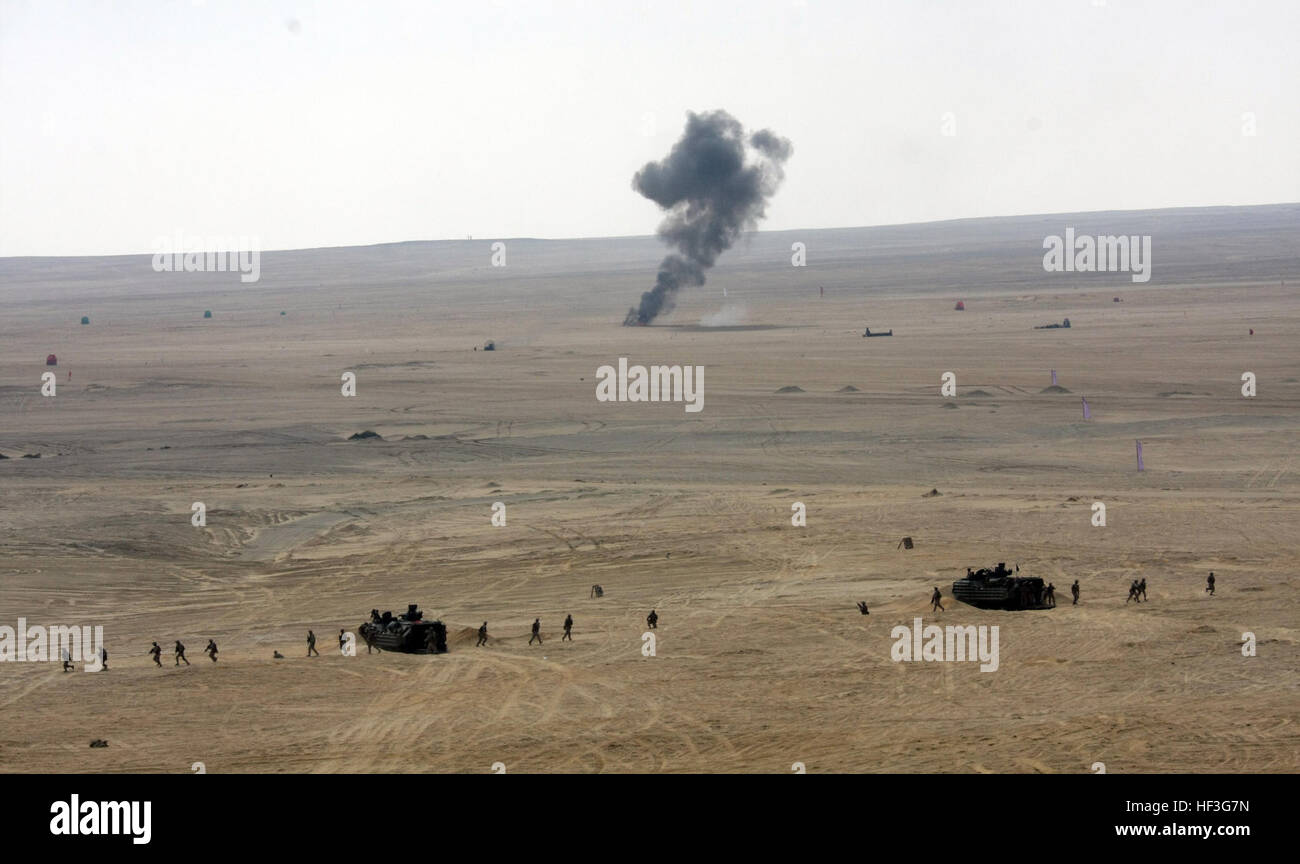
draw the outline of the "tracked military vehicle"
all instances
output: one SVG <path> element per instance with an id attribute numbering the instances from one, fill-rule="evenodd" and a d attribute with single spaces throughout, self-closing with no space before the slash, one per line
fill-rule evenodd
<path id="1" fill-rule="evenodd" d="M 417 604 L 409 604 L 407 612 L 394 617 L 390 610 L 381 614 L 376 610 L 371 610 L 371 619 L 358 627 L 363 640 L 369 645 L 385 650 L 407 653 L 447 653 L 446 626 L 439 620 L 425 621 Z"/>
<path id="2" fill-rule="evenodd" d="M 984 609 L 1016 610 L 1052 608 L 1046 604 L 1045 582 L 1040 578 L 1019 576 L 1007 568 L 1005 562 L 999 562 L 995 568 L 984 568 L 974 571 L 968 568 L 966 577 L 952 583 L 951 595 L 961 602 Z"/>

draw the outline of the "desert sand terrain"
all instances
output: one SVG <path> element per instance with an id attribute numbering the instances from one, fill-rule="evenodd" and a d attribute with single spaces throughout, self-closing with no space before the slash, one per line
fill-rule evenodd
<path id="1" fill-rule="evenodd" d="M 0 771 L 27 772 L 229 772 L 484 772 L 725 772 L 953 772 L 1173 772 L 1300 771 L 1300 251 L 1300 205 L 1034 217 L 881 228 L 755 234 L 657 327 L 619 326 L 664 253 L 655 238 L 507 242 L 507 267 L 489 266 L 493 239 L 263 254 L 260 283 L 240 284 L 236 275 L 153 273 L 149 257 L 0 260 L 0 454 L 0 623 L 103 625 L 111 669 L 64 674 L 57 663 L 0 663 Z M 1044 273 L 1042 238 L 1069 225 L 1082 232 L 1152 234 L 1154 278 L 1135 285 L 1126 274 Z M 374 608 L 400 610 L 413 601 L 449 625 L 449 654 L 340 656 L 333 640 Z M 705 366 L 704 409 L 595 401 L 596 369 L 619 360 Z M 892 661 L 893 626 L 928 623 L 1000 626 L 1000 666 Z M 1056 583 L 1060 607 L 1045 612 L 983 612 L 950 598 L 952 580 L 1001 560 Z M 56 397 L 39 395 L 46 354 L 58 354 Z M 646 613 L 659 611 L 656 657 L 642 656 Z M 1150 602 L 1125 604 L 1128 583 L 1146 577 Z M 181 638 L 194 666 L 174 668 L 169 648 Z M 789 265 L 794 241 L 807 243 L 808 267 Z M 545 645 L 528 646 L 529 624 L 540 615 Z M 206 528 L 190 525 L 191 502 L 206 504 Z M 940 396 L 943 372 L 956 374 L 957 397 Z M 161 671 L 145 655 L 153 639 L 165 648 Z M 1091 525 L 1093 501 L 1107 504 L 1107 526 Z M 946 612 L 929 614 L 932 587 L 942 588 Z M 357 374 L 357 396 L 339 393 L 345 371 Z M 1240 394 L 1243 371 L 1258 378 L 1255 398 Z M 791 525 L 793 503 L 807 505 L 807 527 Z M 475 649 L 475 628 L 487 619 L 492 640 Z M 895 331 L 890 339 L 861 339 L 864 326 Z M 566 612 L 575 618 L 573 642 L 559 641 Z M 209 637 L 222 649 L 215 665 L 200 653 Z M 304 658 L 310 627 L 324 656 Z M 1257 657 L 1240 651 L 1247 630 L 1257 637 Z M 1135 471 L 1135 439 L 1143 440 L 1146 471 Z M 507 525 L 490 523 L 496 501 L 506 504 Z M 1202 591 L 1209 570 L 1219 576 L 1217 597 Z M 1069 316 L 1071 330 L 1033 330 Z M 347 441 L 367 429 L 383 440 Z"/>

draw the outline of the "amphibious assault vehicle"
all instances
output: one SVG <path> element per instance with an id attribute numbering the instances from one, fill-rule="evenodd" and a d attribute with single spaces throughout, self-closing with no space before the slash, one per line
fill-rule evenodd
<path id="1" fill-rule="evenodd" d="M 446 626 L 439 620 L 425 621 L 417 604 L 409 604 L 407 612 L 394 617 L 391 611 L 386 611 L 381 614 L 376 610 L 371 610 L 371 619 L 358 627 L 362 640 L 369 645 L 385 650 L 407 653 L 447 653 Z"/>
<path id="2" fill-rule="evenodd" d="M 1005 562 L 999 562 L 995 568 L 983 568 L 973 571 L 968 567 L 966 577 L 952 583 L 952 596 L 960 601 L 979 608 L 1009 610 L 1039 609 L 1050 608 L 1046 601 L 1045 582 L 1039 577 L 1020 577 L 1007 568 Z"/>

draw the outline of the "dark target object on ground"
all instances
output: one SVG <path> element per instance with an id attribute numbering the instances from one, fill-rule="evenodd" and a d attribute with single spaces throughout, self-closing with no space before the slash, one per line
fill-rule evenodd
<path id="1" fill-rule="evenodd" d="M 389 610 L 380 615 L 377 610 L 372 610 L 371 620 L 360 625 L 359 630 L 366 643 L 384 650 L 408 653 L 447 653 L 446 628 L 441 620 L 425 621 L 417 604 L 409 604 L 407 612 L 394 617 Z"/>
<path id="2" fill-rule="evenodd" d="M 1044 580 L 1034 577 L 1020 577 L 1007 568 L 1004 562 L 999 562 L 995 568 L 985 568 L 972 572 L 969 568 L 966 577 L 952 583 L 951 596 L 964 603 L 984 609 L 1019 610 L 1053 608 L 1046 604 L 1046 594 Z"/>
<path id="3" fill-rule="evenodd" d="M 907 536 L 902 538 L 897 548 L 901 547 L 910 550 L 914 548 L 914 543 L 912 537 Z"/>

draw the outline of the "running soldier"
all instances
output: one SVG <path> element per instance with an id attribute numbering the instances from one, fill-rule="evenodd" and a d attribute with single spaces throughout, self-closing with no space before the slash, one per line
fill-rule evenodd
<path id="1" fill-rule="evenodd" d="M 564 622 L 564 634 L 561 641 L 569 640 L 567 641 L 572 641 L 571 632 L 573 621 L 571 614 L 566 614 L 566 618 Z"/>
<path id="2" fill-rule="evenodd" d="M 152 656 L 155 665 L 161 668 L 160 656 L 162 650 L 156 641 L 154 641 L 151 648 L 148 653 L 148 654 Z"/>
<path id="3" fill-rule="evenodd" d="M 210 638 L 208 643 L 204 650 L 210 657 L 211 661 L 215 663 L 217 659 L 218 648 L 214 640 Z"/>
<path id="4" fill-rule="evenodd" d="M 657 629 L 658 614 L 653 608 L 646 619 L 648 625 L 650 629 Z"/>
<path id="5" fill-rule="evenodd" d="M 944 611 L 944 608 L 941 602 L 941 594 L 940 589 L 936 586 L 933 591 L 931 599 L 932 611 Z"/>
<path id="6" fill-rule="evenodd" d="M 861 614 L 864 615 L 869 615 L 868 604 L 864 601 L 859 601 L 857 605 Z"/>
<path id="7" fill-rule="evenodd" d="M 488 636 L 487 623 L 485 620 L 478 630 L 478 640 L 475 647 L 480 647 L 486 645 Z"/>
<path id="8" fill-rule="evenodd" d="M 535 639 L 539 645 L 542 644 L 542 638 L 540 635 L 540 619 L 536 618 L 532 625 L 532 635 L 528 644 L 531 645 Z"/>
<path id="9" fill-rule="evenodd" d="M 183 659 L 187 666 L 191 664 L 185 656 L 185 646 L 178 640 L 176 640 L 174 649 L 175 659 L 175 666 L 178 666 Z"/>
<path id="10" fill-rule="evenodd" d="M 1071 591 L 1073 599 L 1072 605 L 1077 605 L 1080 594 L 1080 590 L 1079 581 L 1076 579 L 1071 587 Z"/>
<path id="11" fill-rule="evenodd" d="M 1138 585 L 1138 589 L 1141 594 L 1143 602 L 1147 601 L 1147 586 L 1145 576 L 1140 581 Z"/>
<path id="12" fill-rule="evenodd" d="M 1135 600 L 1140 603 L 1141 603 L 1138 582 L 1135 578 L 1131 584 L 1128 597 L 1126 600 L 1126 605 L 1131 601 Z"/>
<path id="13" fill-rule="evenodd" d="M 71 671 L 72 665 L 72 660 L 71 655 L 67 647 L 63 647 L 61 650 L 61 658 L 63 666 L 63 671 L 66 672 Z"/>
<path id="14" fill-rule="evenodd" d="M 314 654 L 319 657 L 320 655 L 315 646 L 316 644 L 316 638 L 314 632 L 309 629 L 308 640 L 307 638 L 308 648 L 307 656 L 310 657 Z"/>
<path id="15" fill-rule="evenodd" d="M 1215 577 L 1213 571 L 1211 571 L 1207 579 L 1207 583 L 1205 591 L 1212 596 L 1214 596 L 1215 590 Z"/>

